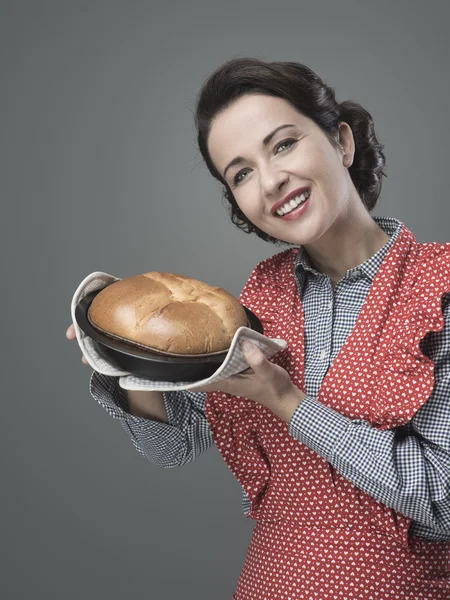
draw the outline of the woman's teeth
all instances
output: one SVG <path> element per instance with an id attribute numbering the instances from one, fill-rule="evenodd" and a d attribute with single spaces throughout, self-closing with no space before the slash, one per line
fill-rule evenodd
<path id="1" fill-rule="evenodd" d="M 311 190 L 307 190 L 300 195 L 292 199 L 275 211 L 280 217 L 290 212 L 299 206 L 299 205 L 304 203 L 309 197 L 311 193 Z"/>

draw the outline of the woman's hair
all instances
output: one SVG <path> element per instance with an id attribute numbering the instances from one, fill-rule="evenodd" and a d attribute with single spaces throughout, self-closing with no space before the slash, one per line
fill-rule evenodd
<path id="1" fill-rule="evenodd" d="M 278 245 L 286 243 L 265 233 L 248 220 L 237 204 L 230 188 L 215 167 L 210 156 L 207 143 L 213 119 L 240 97 L 246 94 L 262 94 L 282 98 L 290 103 L 301 113 L 315 122 L 321 129 L 335 148 L 340 147 L 338 139 L 338 126 L 341 121 L 348 123 L 352 130 L 355 142 L 355 151 L 353 163 L 349 168 L 349 173 L 357 191 L 366 209 L 370 212 L 374 209 L 382 187 L 382 179 L 385 157 L 382 151 L 383 146 L 376 137 L 372 117 L 361 105 L 350 101 L 337 103 L 334 89 L 325 84 L 317 74 L 303 64 L 292 62 L 268 62 L 253 58 L 235 58 L 224 63 L 206 80 L 198 95 L 195 118 L 199 149 L 211 174 L 222 183 L 224 198 L 227 202 L 232 222 L 247 233 L 254 233 L 264 240 Z"/>

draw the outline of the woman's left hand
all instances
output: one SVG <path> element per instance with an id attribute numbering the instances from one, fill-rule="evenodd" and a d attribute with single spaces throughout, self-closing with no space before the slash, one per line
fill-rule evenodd
<path id="1" fill-rule="evenodd" d="M 219 382 L 197 388 L 193 391 L 200 392 L 219 391 L 253 400 L 265 406 L 288 423 L 298 405 L 307 396 L 293 384 L 287 371 L 280 366 L 270 362 L 256 345 L 245 340 L 241 347 L 250 368 L 243 372 L 229 377 Z"/>

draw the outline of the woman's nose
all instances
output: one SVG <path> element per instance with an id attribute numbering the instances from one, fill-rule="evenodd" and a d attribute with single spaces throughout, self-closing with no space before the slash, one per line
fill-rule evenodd
<path id="1" fill-rule="evenodd" d="M 261 174 L 260 178 L 261 184 L 262 193 L 267 196 L 274 196 L 278 195 L 280 190 L 288 180 L 288 175 L 284 172 L 279 170 L 275 170 L 265 169 Z"/>

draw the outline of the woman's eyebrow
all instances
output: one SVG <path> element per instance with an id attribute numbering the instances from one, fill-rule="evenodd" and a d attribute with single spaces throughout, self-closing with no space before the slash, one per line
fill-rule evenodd
<path id="1" fill-rule="evenodd" d="M 283 124 L 276 128 L 264 138 L 262 142 L 263 146 L 267 146 L 270 142 L 274 135 L 280 130 L 290 127 L 295 127 L 295 124 Z M 242 163 L 244 161 L 244 157 L 238 156 L 233 159 L 226 167 L 224 171 L 223 176 L 225 179 L 228 169 L 235 165 Z"/>

